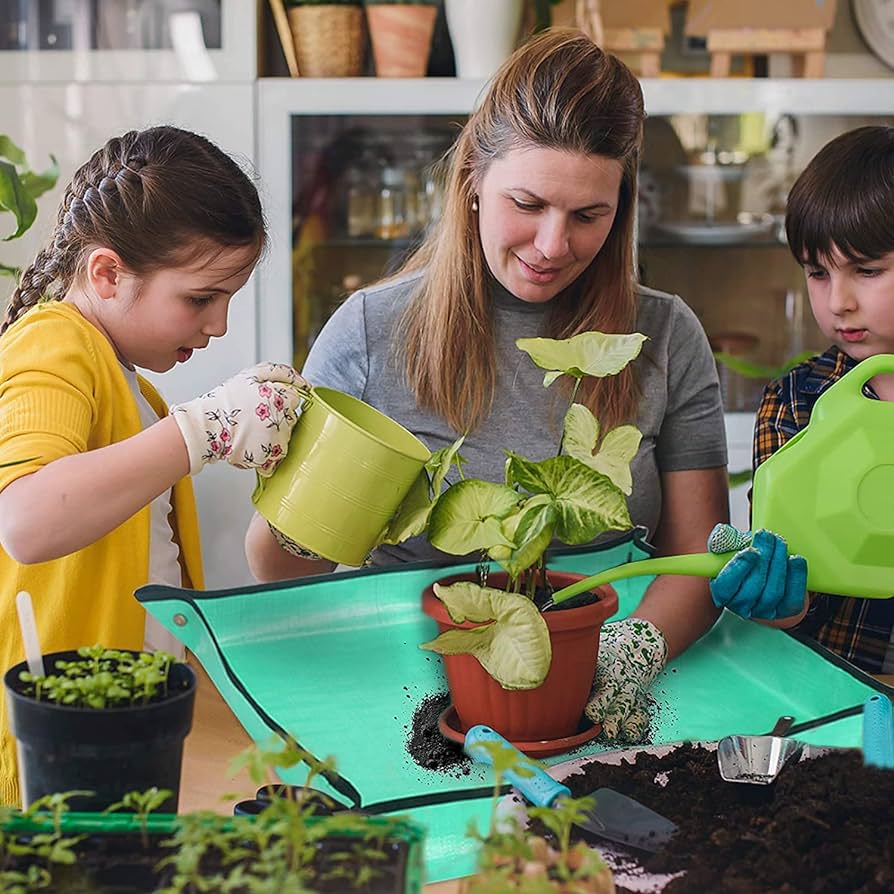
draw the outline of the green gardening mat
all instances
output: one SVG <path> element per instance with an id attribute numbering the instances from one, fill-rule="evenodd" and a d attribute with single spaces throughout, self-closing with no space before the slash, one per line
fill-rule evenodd
<path id="1" fill-rule="evenodd" d="M 491 809 L 489 771 L 475 766 L 468 775 L 420 768 L 406 749 L 413 714 L 424 697 L 447 690 L 439 656 L 417 647 L 436 634 L 435 624 L 419 608 L 422 589 L 445 574 L 473 569 L 474 565 L 418 563 L 308 578 L 276 584 L 208 592 L 149 586 L 136 592 L 141 604 L 194 653 L 251 738 L 261 744 L 286 731 L 316 757 L 334 756 L 337 769 L 330 792 L 340 799 L 363 807 L 396 800 L 395 812 L 410 813 L 427 828 L 426 863 L 428 882 L 468 875 L 474 868 L 475 848 L 464 835 L 470 819 L 486 829 Z M 793 714 L 797 723 L 860 704 L 875 690 L 886 689 L 869 677 L 786 634 L 725 614 L 712 631 L 660 674 L 651 688 L 657 705 L 650 743 L 717 739 L 728 733 L 767 733 L 781 714 Z M 549 565 L 554 568 L 588 574 L 648 556 L 649 548 L 635 532 L 604 547 L 555 551 Z M 798 736 L 816 745 L 860 746 L 861 717 L 852 716 Z M 617 583 L 621 618 L 633 610 L 650 579 L 640 578 Z M 574 751 L 575 756 L 607 750 L 605 745 L 590 742 Z M 285 783 L 302 783 L 304 773 L 298 768 L 281 773 Z M 569 759 L 565 754 L 546 760 L 550 763 Z"/>

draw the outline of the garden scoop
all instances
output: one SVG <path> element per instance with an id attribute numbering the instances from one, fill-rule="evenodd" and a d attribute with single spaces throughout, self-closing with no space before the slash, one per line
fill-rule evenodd
<path id="1" fill-rule="evenodd" d="M 717 755 L 720 776 L 725 781 L 730 782 L 766 785 L 773 782 L 784 765 L 790 760 L 800 756 L 805 743 L 784 736 L 793 723 L 793 717 L 785 715 L 779 718 L 771 732 L 765 735 L 735 735 L 725 737 L 718 742 Z"/>
<path id="2" fill-rule="evenodd" d="M 809 424 L 755 470 L 752 498 L 752 528 L 768 530 L 786 539 L 790 553 L 805 556 L 808 567 L 807 590 L 866 598 L 890 598 L 892 590 L 890 557 L 894 554 L 894 471 L 890 446 L 894 438 L 894 402 L 871 399 L 862 394 L 863 386 L 874 376 L 894 373 L 894 354 L 869 357 L 826 390 L 816 402 Z M 737 551 L 661 557 L 638 561 L 612 568 L 556 591 L 544 609 L 606 583 L 646 575 L 669 574 L 715 577 Z"/>
<path id="3" fill-rule="evenodd" d="M 578 820 L 577 825 L 597 836 L 629 846 L 652 852 L 660 851 L 668 842 L 677 829 L 675 824 L 639 802 L 612 789 L 600 788 L 591 793 L 595 803 L 583 819 Z M 540 765 L 526 756 L 489 726 L 477 725 L 470 728 L 465 737 L 464 750 L 473 760 L 494 765 L 493 752 L 485 743 L 493 743 L 499 746 L 501 751 L 514 757 L 511 768 L 504 769 L 503 775 L 529 803 L 538 806 L 556 806 L 560 799 L 570 797 L 571 793 L 568 788 L 551 777 Z"/>

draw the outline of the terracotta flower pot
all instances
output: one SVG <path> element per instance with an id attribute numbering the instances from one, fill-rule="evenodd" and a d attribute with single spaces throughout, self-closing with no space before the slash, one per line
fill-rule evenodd
<path id="1" fill-rule="evenodd" d="M 548 676 L 538 688 L 526 690 L 505 690 L 491 677 L 474 656 L 467 654 L 442 656 L 453 704 L 463 730 L 480 723 L 488 724 L 510 741 L 538 741 L 565 738 L 577 732 L 592 685 L 602 624 L 618 610 L 618 595 L 612 586 L 606 585 L 598 588 L 599 601 L 582 607 L 549 611 L 542 614 L 551 634 L 552 660 Z M 423 611 L 438 623 L 439 631 L 479 626 L 470 622 L 455 624 L 430 585 L 423 593 L 422 602 Z M 584 575 L 550 572 L 549 577 L 553 587 L 560 588 L 581 579 Z M 498 589 L 506 585 L 506 573 L 491 573 L 488 583 Z M 461 580 L 475 580 L 474 575 L 458 575 L 437 582 L 446 585 Z"/>
<path id="2" fill-rule="evenodd" d="M 394 5 L 371 3 L 365 7 L 377 77 L 425 77 L 437 12 L 436 6 L 422 4 Z"/>

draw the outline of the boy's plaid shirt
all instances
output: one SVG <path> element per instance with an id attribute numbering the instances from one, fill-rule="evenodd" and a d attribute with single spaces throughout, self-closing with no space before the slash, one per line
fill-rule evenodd
<path id="1" fill-rule="evenodd" d="M 807 360 L 767 386 L 758 411 L 753 444 L 753 465 L 755 469 L 798 432 L 807 426 L 814 406 L 821 393 L 858 364 L 834 345 L 824 353 Z M 894 600 L 864 599 L 812 592 L 809 613 L 796 629 L 808 633 L 836 653 L 867 671 L 877 673 L 881 671 L 894 623 Z M 863 390 L 868 397 L 878 398 L 867 384 Z M 892 572 L 892 591 L 894 591 L 894 572 Z"/>

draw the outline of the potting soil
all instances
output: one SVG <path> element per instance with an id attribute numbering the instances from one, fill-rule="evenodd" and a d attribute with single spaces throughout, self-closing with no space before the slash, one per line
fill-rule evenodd
<path id="1" fill-rule="evenodd" d="M 859 750 L 841 750 L 786 765 L 773 785 L 728 784 L 719 777 L 716 752 L 686 744 L 662 756 L 642 752 L 630 763 L 591 762 L 563 780 L 577 796 L 605 786 L 635 798 L 675 822 L 679 828 L 668 848 L 654 855 L 631 851 L 624 875 L 676 875 L 664 885 L 636 884 L 635 891 L 662 891 L 667 894 L 885 894 L 894 891 L 894 771 L 863 766 Z M 583 831 L 579 835 L 598 849 L 605 843 Z"/>

